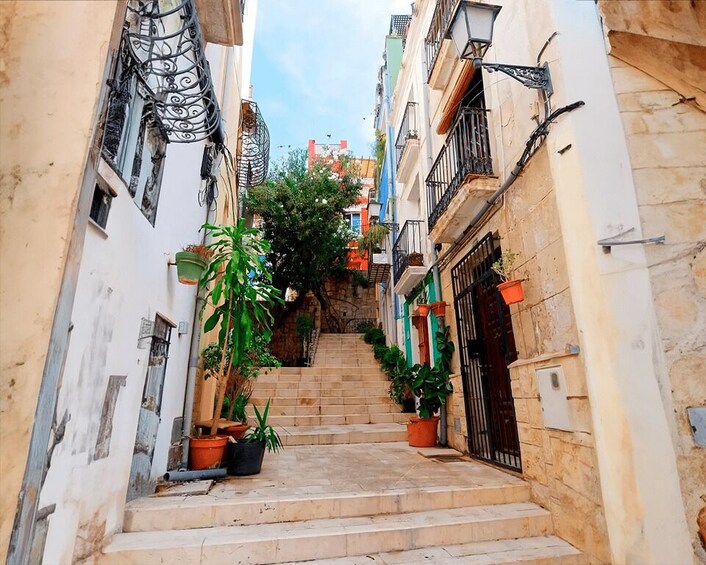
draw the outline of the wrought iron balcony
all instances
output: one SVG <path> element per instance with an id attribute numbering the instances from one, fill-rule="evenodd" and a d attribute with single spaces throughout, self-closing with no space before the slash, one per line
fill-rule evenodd
<path id="1" fill-rule="evenodd" d="M 408 102 L 406 107 L 398 133 L 395 145 L 396 151 L 396 164 L 399 166 L 402 156 L 409 140 L 418 138 L 417 117 L 417 102 Z"/>
<path id="2" fill-rule="evenodd" d="M 254 101 L 244 99 L 241 104 L 242 114 L 238 143 L 240 150 L 240 154 L 238 162 L 238 174 L 240 186 L 245 189 L 261 184 L 267 176 L 268 171 L 270 142 L 269 131 L 257 105 Z"/>
<path id="3" fill-rule="evenodd" d="M 423 220 L 407 220 L 399 234 L 394 244 L 393 249 L 394 278 L 396 282 L 400 280 L 405 270 L 410 266 L 424 267 L 423 257 L 422 242 Z"/>
<path id="4" fill-rule="evenodd" d="M 438 56 L 456 6 L 459 0 L 438 0 L 435 9 L 427 36 L 425 42 L 425 47 L 427 70 L 427 82 L 431 76 Z"/>
<path id="5" fill-rule="evenodd" d="M 447 208 L 463 184 L 473 177 L 484 177 L 493 175 L 487 120 L 487 110 L 482 108 L 464 108 L 457 119 L 426 180 L 429 220 L 429 229 L 431 230 L 439 218 Z"/>
<path id="6" fill-rule="evenodd" d="M 384 282 L 388 279 L 391 268 L 391 259 L 390 255 L 391 243 L 391 236 L 392 230 L 396 229 L 396 224 L 390 223 L 385 223 L 381 225 L 385 225 L 390 231 L 386 236 L 383 242 L 378 246 L 370 246 L 367 251 L 368 267 L 368 284 L 376 284 Z"/>

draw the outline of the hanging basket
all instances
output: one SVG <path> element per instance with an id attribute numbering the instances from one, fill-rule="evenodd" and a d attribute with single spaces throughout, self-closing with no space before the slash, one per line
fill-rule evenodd
<path id="1" fill-rule="evenodd" d="M 431 304 L 431 308 L 434 314 L 437 318 L 445 316 L 446 304 L 444 301 L 438 301 Z"/>
<path id="2" fill-rule="evenodd" d="M 207 265 L 206 260 L 198 254 L 185 251 L 175 253 L 175 258 L 177 269 L 178 279 L 181 284 L 193 285 L 197 284 L 201 276 Z"/>
<path id="3" fill-rule="evenodd" d="M 514 279 L 497 285 L 497 287 L 501 294 L 505 303 L 508 305 L 524 301 L 524 294 L 522 286 L 522 279 Z"/>

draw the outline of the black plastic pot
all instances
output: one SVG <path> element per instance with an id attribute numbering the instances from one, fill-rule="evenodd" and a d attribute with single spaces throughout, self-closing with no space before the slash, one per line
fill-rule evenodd
<path id="1" fill-rule="evenodd" d="M 227 448 L 227 475 L 242 476 L 252 475 L 260 473 L 265 452 L 265 442 L 250 442 L 238 441 L 234 443 L 228 443 Z"/>

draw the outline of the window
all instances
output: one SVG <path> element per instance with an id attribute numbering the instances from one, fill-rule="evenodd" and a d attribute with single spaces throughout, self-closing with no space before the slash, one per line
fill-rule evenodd
<path id="1" fill-rule="evenodd" d="M 93 198 L 89 215 L 92 220 L 99 226 L 102 228 L 106 228 L 109 211 L 114 196 L 108 191 L 102 188 L 100 184 L 96 184 L 93 195 Z"/>
<path id="2" fill-rule="evenodd" d="M 167 141 L 161 129 L 153 107 L 136 75 L 135 63 L 131 58 L 125 45 L 123 44 L 112 84 L 105 126 L 102 152 L 103 156 L 122 178 L 136 204 L 151 224 L 155 224 L 157 207 Z"/>
<path id="3" fill-rule="evenodd" d="M 346 222 L 352 231 L 357 234 L 361 234 L 361 220 L 360 213 L 348 213 L 344 216 L 346 216 Z"/>

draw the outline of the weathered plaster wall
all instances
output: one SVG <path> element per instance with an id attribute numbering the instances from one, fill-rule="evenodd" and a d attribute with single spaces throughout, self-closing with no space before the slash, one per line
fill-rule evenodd
<path id="1" fill-rule="evenodd" d="M 56 303 L 65 263 L 79 189 L 87 152 L 117 2 L 35 2 L 4 2 L 0 4 L 0 187 L 0 253 L 3 263 L 0 273 L 0 440 L 0 474 L 3 484 L 0 506 L 0 560 L 4 561 L 27 457 L 29 442 Z"/>
<path id="2" fill-rule="evenodd" d="M 664 366 L 663 402 L 672 421 L 672 430 L 683 499 L 694 546 L 704 560 L 706 555 L 697 535 L 697 514 L 706 504 L 706 448 L 695 445 L 687 411 L 687 407 L 706 406 L 706 225 L 706 113 L 693 105 L 682 101 L 679 94 L 638 69 L 611 56 L 611 71 L 628 145 L 643 232 L 646 237 L 663 235 L 667 238 L 663 245 L 645 247 L 645 251 L 663 351 L 657 361 Z"/>

